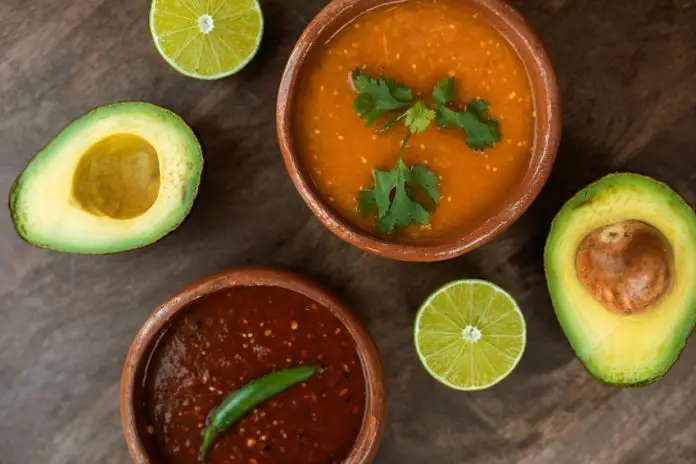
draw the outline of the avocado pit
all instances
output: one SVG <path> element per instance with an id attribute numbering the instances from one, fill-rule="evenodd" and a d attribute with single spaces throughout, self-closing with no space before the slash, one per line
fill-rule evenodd
<path id="1" fill-rule="evenodd" d="M 80 207 L 91 214 L 110 217 L 114 219 L 128 219 L 140 216 L 151 208 L 157 198 L 160 187 L 159 157 L 154 147 L 145 139 L 137 135 L 124 133 L 109 136 L 91 146 L 81 157 L 73 177 L 72 196 Z"/>
<path id="2" fill-rule="evenodd" d="M 673 251 L 668 241 L 658 229 L 642 221 L 628 220 L 597 229 L 586 236 L 580 244 L 576 257 L 576 269 L 579 280 L 596 301 L 603 305 L 607 310 L 626 315 L 643 313 L 651 309 L 662 299 L 673 285 Z"/>

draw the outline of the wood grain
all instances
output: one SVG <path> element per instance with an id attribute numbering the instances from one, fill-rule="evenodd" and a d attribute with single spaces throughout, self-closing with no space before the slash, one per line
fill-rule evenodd
<path id="1" fill-rule="evenodd" d="M 140 251 L 101 257 L 69 256 L 31 248 L 15 237 L 8 212 L 0 216 L 0 461 L 4 464 L 52 463 L 59 464 L 127 463 L 128 457 L 118 421 L 118 382 L 125 353 L 140 324 L 157 304 L 185 284 L 225 268 L 250 264 L 283 266 L 321 280 L 347 300 L 366 323 L 381 349 L 389 384 L 389 421 L 377 463 L 675 464 L 696 462 L 696 347 L 690 345 L 664 381 L 642 389 L 620 390 L 600 385 L 587 374 L 572 353 L 554 317 L 543 278 L 542 249 L 552 216 L 574 191 L 611 170 L 629 170 L 651 175 L 670 184 L 696 207 L 696 3 L 692 0 L 528 0 L 514 3 L 542 36 L 555 63 L 564 103 L 564 138 L 550 182 L 527 214 L 499 239 L 458 260 L 428 265 L 391 262 L 362 253 L 337 240 L 313 218 L 292 187 L 278 152 L 274 123 L 275 94 L 285 60 L 305 24 L 326 2 L 318 0 L 262 0 L 268 26 L 260 54 L 240 75 L 218 82 L 198 82 L 175 74 L 156 53 L 149 37 L 146 0 L 4 0 L 0 1 L 0 191 L 8 192 L 14 177 L 35 153 L 71 120 L 95 106 L 122 100 L 147 100 L 181 113 L 202 138 L 208 167 L 194 212 L 181 228 L 161 242 Z M 418 303 L 439 284 L 460 277 L 479 277 L 500 283 L 518 299 L 530 325 L 528 351 L 510 379 L 485 392 L 464 395 L 439 386 L 422 370 L 412 347 L 411 325 Z"/>

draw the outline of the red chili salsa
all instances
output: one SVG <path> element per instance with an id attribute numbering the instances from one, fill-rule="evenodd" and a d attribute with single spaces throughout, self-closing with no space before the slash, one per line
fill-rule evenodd
<path id="1" fill-rule="evenodd" d="M 154 348 L 145 376 L 142 415 L 139 425 L 149 453 L 155 462 L 178 464 L 196 464 L 206 416 L 232 392 L 256 378 L 277 370 L 301 364 L 315 364 L 324 367 L 319 374 L 263 403 L 217 439 L 208 454 L 208 464 L 261 463 L 340 463 L 347 457 L 361 428 L 365 406 L 365 381 L 354 341 L 343 324 L 326 308 L 300 294 L 277 287 L 238 287 L 200 298 L 174 320 Z"/>

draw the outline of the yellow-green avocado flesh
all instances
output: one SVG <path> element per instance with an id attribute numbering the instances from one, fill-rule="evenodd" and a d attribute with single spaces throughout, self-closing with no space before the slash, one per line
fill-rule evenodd
<path id="1" fill-rule="evenodd" d="M 203 167 L 202 149 L 192 129 L 177 115 L 161 107 L 141 102 L 126 102 L 96 108 L 70 124 L 33 158 L 16 180 L 10 193 L 9 204 L 14 225 L 20 237 L 34 246 L 65 252 L 87 254 L 102 254 L 119 252 L 145 246 L 158 240 L 179 226 L 189 213 L 197 194 Z"/>
<path id="2" fill-rule="evenodd" d="M 602 382 L 618 386 L 637 386 L 653 382 L 661 378 L 677 360 L 696 322 L 696 216 L 688 204 L 675 192 L 667 186 L 651 178 L 635 174 L 614 174 L 605 177 L 581 191 L 565 204 L 554 220 L 545 248 L 545 270 L 550 295 L 560 324 L 576 354 L 591 374 Z M 579 279 L 576 268 L 576 257 L 582 240 L 595 230 L 624 221 L 640 221 L 651 226 L 661 233 L 671 247 L 673 256 L 672 284 L 661 299 L 646 311 L 628 315 L 609 310 L 597 301 Z"/>

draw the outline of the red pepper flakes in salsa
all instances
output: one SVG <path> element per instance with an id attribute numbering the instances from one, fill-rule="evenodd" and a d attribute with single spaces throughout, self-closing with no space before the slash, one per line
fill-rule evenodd
<path id="1" fill-rule="evenodd" d="M 365 408 L 365 380 L 353 339 L 340 321 L 326 308 L 300 294 L 277 287 L 238 287 L 201 298 L 174 321 L 157 343 L 147 368 L 140 429 L 149 441 L 146 445 L 155 462 L 178 464 L 196 464 L 202 439 L 201 433 L 208 413 L 222 402 L 227 395 L 256 378 L 273 371 L 300 364 L 315 364 L 323 366 L 322 372 L 265 402 L 241 420 L 215 442 L 208 455 L 208 464 L 261 463 L 340 463 L 348 456 L 361 427 Z"/>

